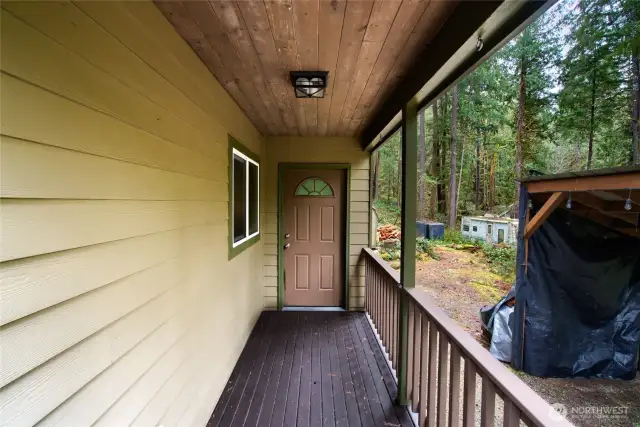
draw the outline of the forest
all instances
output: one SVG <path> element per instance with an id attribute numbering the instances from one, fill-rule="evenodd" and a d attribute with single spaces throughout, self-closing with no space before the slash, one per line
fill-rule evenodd
<path id="1" fill-rule="evenodd" d="M 515 213 L 514 205 L 518 197 L 516 179 L 531 174 L 546 174 L 640 164 L 640 145 L 638 124 L 640 109 L 640 0 L 561 0 L 489 59 L 418 115 L 418 217 L 439 220 L 454 228 L 460 215 L 491 213 L 496 214 Z M 372 156 L 373 195 L 381 223 L 399 222 L 401 147 L 399 131 L 388 139 Z"/>

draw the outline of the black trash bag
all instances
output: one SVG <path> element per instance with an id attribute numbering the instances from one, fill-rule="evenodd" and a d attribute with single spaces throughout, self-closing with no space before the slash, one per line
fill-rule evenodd
<path id="1" fill-rule="evenodd" d="M 637 371 L 640 336 L 640 239 L 618 233 L 563 209 L 557 209 L 529 239 L 527 274 L 519 274 L 516 286 L 517 305 L 514 329 L 520 335 L 514 336 L 512 354 L 516 355 L 513 366 L 536 376 L 549 377 L 589 377 L 633 379 Z"/>

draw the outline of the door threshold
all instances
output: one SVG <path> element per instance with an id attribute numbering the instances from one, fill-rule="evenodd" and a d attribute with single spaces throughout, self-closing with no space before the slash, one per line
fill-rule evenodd
<path id="1" fill-rule="evenodd" d="M 320 306 L 322 307 L 302 306 L 287 306 L 282 308 L 282 311 L 319 311 L 338 312 L 342 312 L 346 311 L 343 308 L 339 307 L 328 307 Z"/>

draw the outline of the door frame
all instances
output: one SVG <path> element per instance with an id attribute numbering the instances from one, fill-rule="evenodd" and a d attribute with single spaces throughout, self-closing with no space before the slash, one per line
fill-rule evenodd
<path id="1" fill-rule="evenodd" d="M 283 247 L 284 243 L 282 233 L 284 226 L 284 214 L 283 210 L 284 198 L 284 175 L 286 171 L 293 169 L 319 169 L 344 170 L 346 175 L 345 190 L 345 196 L 342 201 L 344 210 L 343 239 L 344 262 L 343 295 L 343 302 L 340 308 L 347 309 L 349 302 L 349 244 L 350 238 L 349 234 L 350 228 L 350 190 L 351 164 L 345 163 L 291 163 L 283 162 L 278 164 L 278 208 L 277 215 L 278 219 L 277 234 L 277 266 L 278 270 L 277 303 L 278 310 L 283 310 L 284 306 L 284 255 Z"/>

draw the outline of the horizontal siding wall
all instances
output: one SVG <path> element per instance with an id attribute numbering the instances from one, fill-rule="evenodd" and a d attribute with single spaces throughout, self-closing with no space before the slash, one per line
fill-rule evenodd
<path id="1" fill-rule="evenodd" d="M 265 221 L 263 237 L 264 255 L 264 288 L 263 292 L 265 308 L 272 309 L 277 308 L 277 242 L 278 202 L 278 164 L 283 163 L 342 163 L 351 165 L 350 196 L 350 222 L 348 226 L 349 240 L 349 298 L 348 307 L 351 311 L 364 309 L 364 267 L 360 255 L 363 248 L 369 245 L 369 154 L 363 151 L 357 139 L 345 137 L 268 137 L 265 142 L 265 158 L 263 162 L 264 184 L 264 209 Z"/>
<path id="2" fill-rule="evenodd" d="M 255 152 L 263 153 L 263 139 L 202 63 L 151 2 L 2 2 L 0 156 L 1 165 L 0 322 L 0 426 L 204 426 L 262 307 L 262 245 L 256 244 L 229 262 L 227 256 L 228 215 L 227 134 L 231 134 Z"/>

